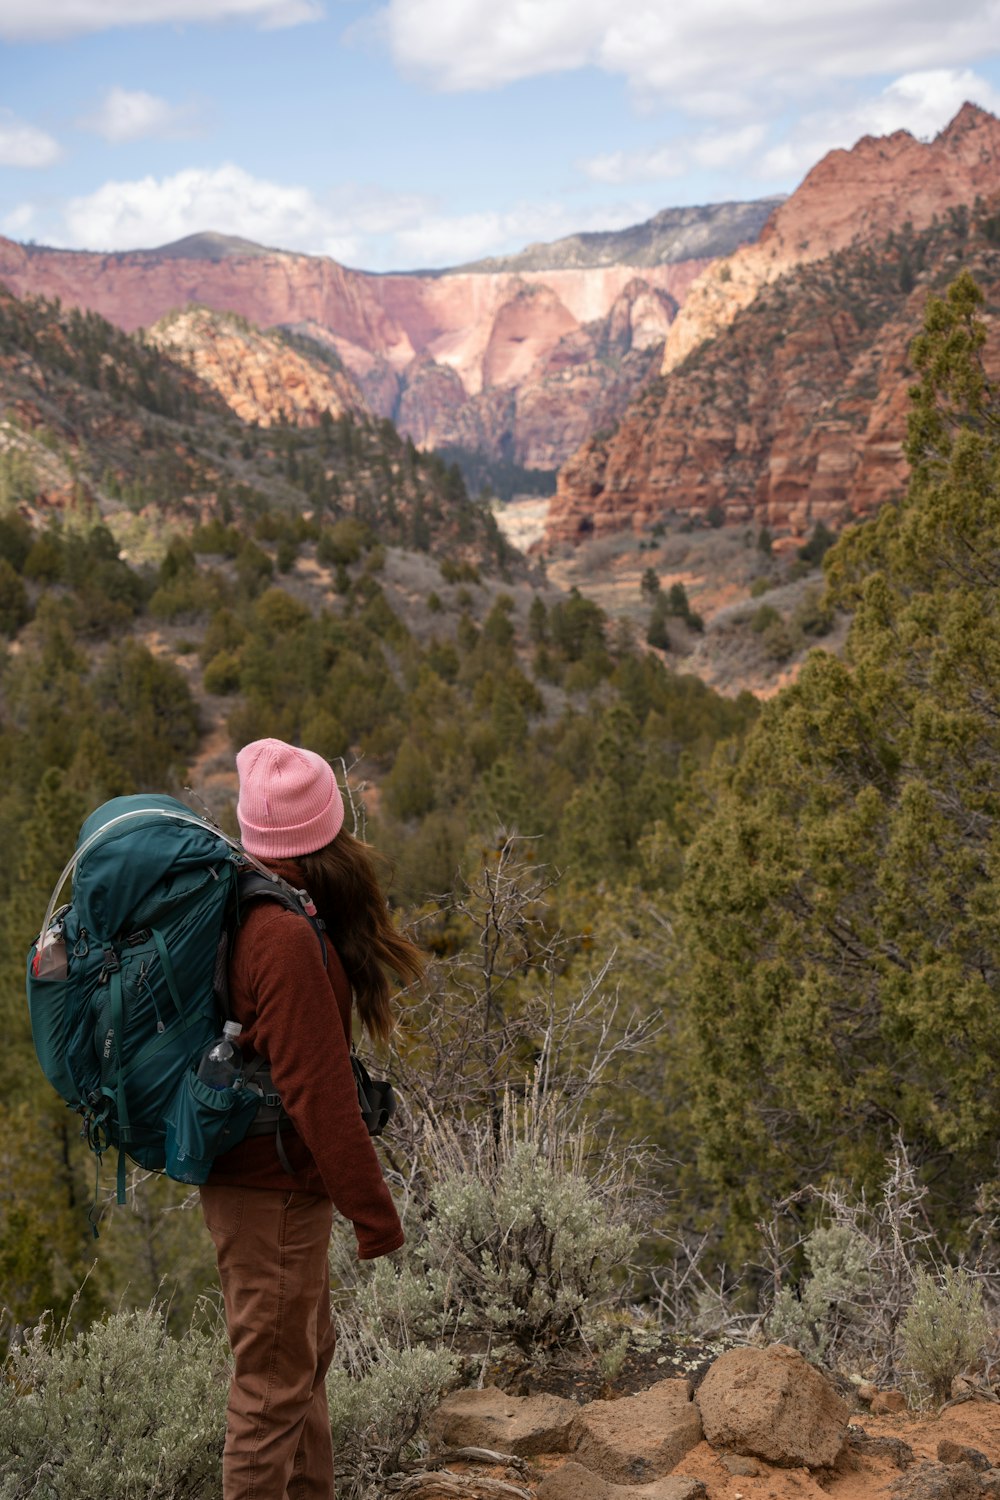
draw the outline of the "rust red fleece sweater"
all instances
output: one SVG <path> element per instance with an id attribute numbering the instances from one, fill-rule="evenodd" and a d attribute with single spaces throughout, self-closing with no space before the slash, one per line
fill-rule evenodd
<path id="1" fill-rule="evenodd" d="M 327 967 L 313 926 L 301 916 L 265 899 L 252 904 L 239 930 L 230 966 L 230 1005 L 243 1030 L 239 1041 L 248 1062 L 258 1055 L 268 1061 L 274 1082 L 296 1131 L 282 1136 L 294 1177 L 290 1178 L 281 1165 L 272 1135 L 254 1136 L 217 1159 L 209 1180 L 212 1184 L 309 1191 L 328 1196 L 342 1215 L 353 1223 L 362 1260 L 390 1253 L 404 1242 L 403 1232 L 373 1144 L 362 1119 L 350 1062 L 351 990 L 340 959 L 327 939 Z M 301 871 L 291 862 L 272 865 L 296 886 L 303 885 Z"/>

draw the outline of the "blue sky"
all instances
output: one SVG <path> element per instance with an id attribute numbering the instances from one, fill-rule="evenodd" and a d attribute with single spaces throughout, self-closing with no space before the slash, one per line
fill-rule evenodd
<path id="1" fill-rule="evenodd" d="M 944 126 L 966 97 L 1000 114 L 1000 0 L 723 0 L 405 0 L 0 0 L 0 233 L 45 244 L 106 251 L 152 246 L 208 228 L 381 271 L 453 264 L 579 230 L 623 227 L 668 206 L 750 198 L 791 191 L 825 150 L 901 127 L 928 138 Z"/>

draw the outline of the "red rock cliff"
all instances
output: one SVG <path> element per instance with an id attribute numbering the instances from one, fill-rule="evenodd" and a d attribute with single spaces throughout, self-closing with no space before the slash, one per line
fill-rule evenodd
<path id="1" fill-rule="evenodd" d="M 870 511 L 905 485 L 904 441 L 911 374 L 905 361 L 910 340 L 919 330 L 927 291 L 943 289 L 965 262 L 994 299 L 1000 289 L 1000 252 L 992 241 L 1000 187 L 1000 121 L 967 105 L 935 142 L 925 146 L 902 132 L 878 142 L 867 137 L 851 152 L 832 152 L 773 215 L 760 241 L 712 267 L 695 285 L 668 335 L 665 373 L 626 413 L 611 439 L 586 442 L 561 469 L 545 538 L 548 547 L 630 527 L 639 530 L 673 515 L 697 519 L 716 506 L 724 517 L 804 534 L 819 520 L 835 526 Z M 989 359 L 1000 370 L 1000 348 L 990 340 Z"/>
<path id="2" fill-rule="evenodd" d="M 798 265 L 821 259 L 856 242 L 873 244 L 908 222 L 919 231 L 957 205 L 971 205 L 978 195 L 992 196 L 1000 187 L 1000 120 L 967 102 L 946 129 L 928 144 L 901 130 L 887 137 L 864 137 L 850 150 L 832 150 L 811 170 L 794 194 L 773 211 L 758 241 L 713 264 L 692 286 L 684 307 L 670 331 L 664 353 L 664 374 L 677 367 L 697 345 L 718 334 L 753 300 L 760 288 Z"/>
<path id="3" fill-rule="evenodd" d="M 92 309 L 125 329 L 148 328 L 168 314 L 193 304 L 242 316 L 261 327 L 290 326 L 319 337 L 336 351 L 376 413 L 396 417 L 419 443 L 493 444 L 493 452 L 535 465 L 555 468 L 611 407 L 616 416 L 646 377 L 678 303 L 707 262 L 694 260 L 641 268 L 614 265 L 590 268 L 375 276 L 350 270 L 329 259 L 253 249 L 216 258 L 151 252 L 105 255 L 26 247 L 0 238 L 0 279 L 18 296 L 39 294 Z M 617 341 L 617 358 L 606 359 L 608 338 Z M 623 368 L 621 354 L 636 354 Z"/>

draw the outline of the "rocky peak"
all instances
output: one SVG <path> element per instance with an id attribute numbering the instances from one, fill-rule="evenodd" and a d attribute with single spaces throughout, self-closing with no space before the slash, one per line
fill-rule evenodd
<path id="1" fill-rule="evenodd" d="M 763 285 L 775 280 L 795 266 L 817 260 L 859 241 L 876 241 L 907 223 L 919 231 L 952 207 L 972 204 L 977 196 L 995 193 L 1000 175 L 1000 119 L 968 102 L 933 142 L 923 143 L 903 129 L 885 137 L 864 136 L 851 150 L 833 149 L 810 171 L 796 191 L 773 212 L 758 241 L 711 265 L 694 284 L 667 338 L 663 366 L 664 374 L 676 368 L 697 346 L 729 326 L 741 309 L 748 307 Z"/>
<path id="2" fill-rule="evenodd" d="M 579 233 L 550 242 L 531 244 L 518 254 L 483 259 L 457 268 L 463 271 L 487 273 L 534 271 L 619 265 L 645 267 L 696 259 L 708 259 L 728 254 L 739 245 L 756 239 L 773 208 L 783 200 L 782 195 L 758 200 L 664 209 L 641 224 L 616 231 Z"/>
<path id="3" fill-rule="evenodd" d="M 364 410 L 364 401 L 357 386 L 331 354 L 324 355 L 317 345 L 315 356 L 293 346 L 279 334 L 263 332 L 238 315 L 214 312 L 204 307 L 193 306 L 160 320 L 147 334 L 148 342 L 190 370 L 217 392 L 242 421 L 264 427 L 286 421 L 298 426 L 317 426 L 323 411 L 334 417 Z"/>

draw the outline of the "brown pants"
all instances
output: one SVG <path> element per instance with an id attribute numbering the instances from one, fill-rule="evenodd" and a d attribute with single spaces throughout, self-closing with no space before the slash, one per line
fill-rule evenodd
<path id="1" fill-rule="evenodd" d="M 200 1191 L 203 1214 L 215 1245 L 234 1364 L 229 1400 L 223 1467 L 223 1500 L 334 1500 L 332 1441 L 324 1381 L 336 1343 L 330 1309 L 328 1254 L 333 1209 L 330 1200 L 304 1192 L 204 1185 Z"/>

